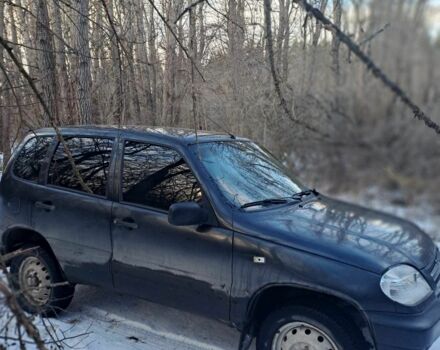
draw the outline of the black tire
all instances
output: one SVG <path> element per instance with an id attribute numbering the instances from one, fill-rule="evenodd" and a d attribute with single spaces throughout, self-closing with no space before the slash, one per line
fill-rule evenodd
<path id="1" fill-rule="evenodd" d="M 336 346 L 337 350 L 358 350 L 365 349 L 363 339 L 359 339 L 361 333 L 357 331 L 353 332 L 353 327 L 349 326 L 343 319 L 337 319 L 330 317 L 325 313 L 313 308 L 304 306 L 286 306 L 270 314 L 262 324 L 257 337 L 257 350 L 272 350 L 273 343 L 275 340 L 276 336 L 283 327 L 294 322 L 304 323 L 315 327 L 329 336 Z"/>
<path id="2" fill-rule="evenodd" d="M 63 284 L 67 283 L 59 265 L 55 258 L 51 254 L 41 247 L 37 248 L 29 252 L 20 255 L 12 259 L 10 268 L 12 287 L 17 293 L 17 301 L 24 311 L 33 314 L 38 314 L 44 317 L 52 317 L 56 316 L 67 308 L 71 302 L 74 294 L 75 287 L 70 284 Z M 26 293 L 26 286 L 23 286 L 24 270 L 29 261 L 36 262 L 34 266 L 38 265 L 42 271 L 46 272 L 45 279 L 49 285 L 60 284 L 64 285 L 44 288 L 45 292 L 44 301 L 40 300 L 40 302 L 35 301 L 28 291 Z M 24 249 L 35 247 L 36 246 L 31 244 L 21 247 Z M 43 288 L 34 288 L 34 290 L 43 290 Z"/>

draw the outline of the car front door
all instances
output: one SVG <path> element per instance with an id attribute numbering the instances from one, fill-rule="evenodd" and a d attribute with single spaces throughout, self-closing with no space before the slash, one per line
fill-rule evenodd
<path id="1" fill-rule="evenodd" d="M 114 141 L 112 138 L 88 137 L 73 137 L 65 136 L 66 144 L 72 155 L 76 169 L 81 176 L 83 183 L 79 180 L 66 153 L 66 149 L 62 143 L 57 143 L 50 162 L 44 173 L 48 175 L 44 185 L 34 189 L 32 195 L 32 224 L 35 229 L 46 237 L 63 269 L 68 280 L 72 282 L 112 287 L 112 277 L 110 269 L 111 253 L 112 255 L 110 227 L 112 202 L 107 199 L 107 190 L 109 183 L 110 166 Z"/>
<path id="2" fill-rule="evenodd" d="M 229 319 L 229 296 L 231 284 L 232 244 L 232 231 L 213 225 L 178 227 L 168 223 L 168 209 L 172 203 L 187 201 L 196 201 L 209 208 L 200 185 L 180 153 L 169 147 L 130 140 L 126 140 L 122 145 L 120 202 L 114 204 L 112 232 L 113 244 L 113 261 L 112 265 L 115 287 L 119 290 L 143 297 L 156 302 L 199 313 L 211 317 L 225 320 Z"/>

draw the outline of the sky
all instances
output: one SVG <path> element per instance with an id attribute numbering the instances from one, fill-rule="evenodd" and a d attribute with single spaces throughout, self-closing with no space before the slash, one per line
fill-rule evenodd
<path id="1" fill-rule="evenodd" d="M 431 33 L 434 37 L 438 37 L 439 34 L 440 36 L 440 0 L 430 0 L 429 4 L 437 10 L 433 11 L 428 11 L 427 13 L 428 27 Z"/>

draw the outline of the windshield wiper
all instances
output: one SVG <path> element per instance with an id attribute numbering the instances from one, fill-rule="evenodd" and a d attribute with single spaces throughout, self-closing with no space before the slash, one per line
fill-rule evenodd
<path id="1" fill-rule="evenodd" d="M 316 195 L 315 196 L 319 194 L 319 192 L 314 189 L 310 189 L 306 190 L 296 193 L 293 195 L 292 196 L 293 199 L 296 199 L 301 201 L 303 197 L 308 196 L 312 194 Z"/>
<path id="2" fill-rule="evenodd" d="M 251 207 L 256 206 L 263 206 L 273 204 L 284 204 L 288 202 L 288 200 L 287 199 L 279 198 L 274 198 L 272 199 L 266 199 L 258 201 L 250 202 L 242 205 L 240 208 L 242 208 L 242 209 Z"/>

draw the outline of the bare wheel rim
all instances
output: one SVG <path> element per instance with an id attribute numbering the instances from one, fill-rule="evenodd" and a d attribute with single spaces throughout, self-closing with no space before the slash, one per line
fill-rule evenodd
<path id="1" fill-rule="evenodd" d="M 51 280 L 49 272 L 46 265 L 37 257 L 28 257 L 22 261 L 19 271 L 19 278 L 21 291 L 28 302 L 36 306 L 43 306 L 49 301 L 51 290 L 50 286 Z"/>
<path id="2" fill-rule="evenodd" d="M 329 334 L 325 331 L 317 327 L 305 322 L 293 322 L 288 324 L 287 324 L 280 328 L 274 337 L 272 345 L 272 350 L 341 350 Z"/>

